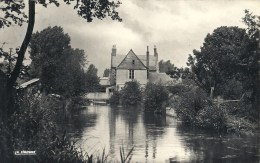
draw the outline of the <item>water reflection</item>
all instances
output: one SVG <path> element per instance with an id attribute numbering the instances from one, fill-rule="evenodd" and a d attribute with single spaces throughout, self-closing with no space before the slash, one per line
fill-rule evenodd
<path id="1" fill-rule="evenodd" d="M 260 152 L 259 149 L 260 144 L 259 140 L 259 136 L 242 136 L 222 134 L 215 133 L 211 132 L 207 132 L 196 129 L 189 128 L 179 124 L 177 128 L 181 135 L 183 135 L 184 144 L 188 150 L 190 150 L 193 154 L 189 161 L 192 162 L 200 162 L 198 161 L 207 162 L 233 162 L 235 163 L 240 162 L 244 163 L 245 162 L 252 162 L 259 163 Z"/>
<path id="2" fill-rule="evenodd" d="M 83 110 L 75 112 L 70 115 L 62 126 L 68 130 L 72 134 L 79 139 L 78 144 L 90 154 L 94 154 L 101 153 L 104 147 L 112 160 L 119 160 L 119 147 L 123 145 L 126 150 L 134 146 L 135 147 L 133 159 L 132 157 L 133 162 L 206 162 L 243 162 L 247 161 L 252 162 L 257 162 L 259 159 L 258 144 L 259 146 L 259 137 L 247 138 L 238 137 L 227 135 L 218 135 L 209 133 L 184 127 L 175 119 L 171 117 L 156 115 L 152 113 L 144 113 L 141 108 L 134 107 L 120 108 L 112 108 L 108 106 L 91 106 Z"/>

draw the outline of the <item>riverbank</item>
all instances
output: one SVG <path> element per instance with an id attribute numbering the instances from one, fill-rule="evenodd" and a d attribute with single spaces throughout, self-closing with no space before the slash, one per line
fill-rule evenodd
<path id="1" fill-rule="evenodd" d="M 254 117 L 258 117 L 249 112 L 253 109 L 250 109 L 251 105 L 242 100 L 237 102 L 224 103 L 220 105 L 215 104 L 213 100 L 209 98 L 208 94 L 203 90 L 197 87 L 190 85 L 177 85 L 170 89 L 174 95 L 170 98 L 169 103 L 170 107 L 174 108 L 178 119 L 187 125 L 205 129 L 215 131 L 215 132 L 232 133 L 241 135 L 253 135 L 259 132 L 259 127 L 258 120 Z"/>

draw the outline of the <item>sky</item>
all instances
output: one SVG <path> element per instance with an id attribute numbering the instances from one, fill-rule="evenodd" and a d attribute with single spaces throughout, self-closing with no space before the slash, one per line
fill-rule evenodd
<path id="1" fill-rule="evenodd" d="M 131 48 L 137 55 L 145 55 L 147 45 L 151 53 L 155 44 L 159 55 L 159 60 L 170 60 L 176 67 L 185 67 L 188 55 L 192 53 L 193 49 L 198 49 L 202 46 L 204 39 L 208 33 L 212 33 L 215 28 L 222 26 L 237 26 L 245 28 L 241 19 L 244 15 L 244 10 L 248 9 L 256 15 L 260 15 L 260 0 L 165 0 L 121 0 L 122 3 L 118 10 L 120 16 L 123 20 L 122 22 L 114 21 L 109 18 L 101 20 L 94 19 L 91 23 L 86 22 L 83 18 L 79 17 L 73 7 L 62 4 L 58 8 L 53 5 L 47 8 L 37 5 L 36 12 L 36 19 L 34 32 L 40 31 L 49 26 L 59 26 L 63 27 L 65 33 L 68 33 L 71 38 L 71 44 L 73 48 L 79 48 L 85 51 L 89 64 L 94 64 L 98 69 L 98 75 L 101 77 L 105 68 L 110 68 L 111 50 L 114 44 L 117 48 L 117 54 L 126 55 Z M 0 29 L 0 44 L 6 42 L 4 49 L 14 48 L 20 46 L 25 34 L 26 24 L 21 27 L 16 26 Z M 29 54 L 27 53 L 25 62 L 29 63 Z"/>

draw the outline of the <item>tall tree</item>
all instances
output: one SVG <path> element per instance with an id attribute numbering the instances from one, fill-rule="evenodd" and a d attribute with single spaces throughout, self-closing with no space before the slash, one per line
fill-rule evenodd
<path id="1" fill-rule="evenodd" d="M 245 15 L 242 19 L 245 25 L 246 23 L 247 27 L 246 30 L 249 37 L 249 49 L 248 47 L 249 52 L 246 60 L 241 64 L 244 68 L 243 71 L 244 69 L 245 78 L 247 79 L 244 83 L 245 86 L 246 84 L 246 89 L 250 90 L 254 93 L 252 93 L 252 97 L 251 99 L 255 109 L 259 107 L 259 103 L 260 95 L 259 79 L 260 79 L 259 73 L 260 47 L 260 16 L 255 15 L 248 10 L 245 10 Z"/>
<path id="2" fill-rule="evenodd" d="M 97 75 L 98 69 L 92 64 L 90 64 L 88 68 L 86 73 L 86 77 L 85 82 L 86 82 L 87 92 L 91 92 L 98 91 L 100 87 L 99 81 L 100 81 L 99 77 Z"/>
<path id="3" fill-rule="evenodd" d="M 6 120 L 7 110 L 8 106 L 11 102 L 12 96 L 12 90 L 15 83 L 19 75 L 24 57 L 25 53 L 30 42 L 34 27 L 35 21 L 35 5 L 40 4 L 46 7 L 50 4 L 55 4 L 58 8 L 59 4 L 58 0 L 28 0 L 28 15 L 24 10 L 26 5 L 24 1 L 10 0 L 4 0 L 1 5 L 2 5 L 0 9 L 3 13 L 4 17 L 0 17 L 0 28 L 8 27 L 13 24 L 17 24 L 21 26 L 24 22 L 28 22 L 28 26 L 27 28 L 25 37 L 17 54 L 18 55 L 16 63 L 14 68 L 10 76 L 5 83 L 4 89 L 0 94 L 0 99 L 1 107 L 0 105 L 1 116 L 0 118 Z M 73 1 L 69 0 L 63 0 L 64 3 L 68 5 L 73 5 L 75 10 L 77 11 L 78 15 L 90 22 L 95 18 L 102 19 L 106 17 L 110 17 L 114 20 L 121 20 L 116 9 L 120 5 L 120 1 L 96 0 L 88 0 L 90 1 L 82 0 Z"/>
<path id="4" fill-rule="evenodd" d="M 223 26 L 225 27 L 220 27 L 214 30 L 212 34 L 208 34 L 200 50 L 201 51 L 194 50 L 193 52 L 194 58 L 192 59 L 190 55 L 189 61 L 195 63 L 189 63 L 194 65 L 193 70 L 196 75 L 197 79 L 202 83 L 207 90 L 210 91 L 211 87 L 214 87 L 216 91 L 226 80 L 231 79 L 235 77 L 239 80 L 244 76 L 238 74 L 241 67 L 242 62 L 248 58 L 248 45 L 249 39 L 247 34 L 245 30 L 237 27 L 227 27 Z"/>
<path id="5" fill-rule="evenodd" d="M 86 63 L 85 54 L 83 50 L 75 49 L 70 48 L 70 39 L 69 35 L 64 33 L 62 28 L 56 26 L 52 28 L 50 27 L 43 30 L 32 35 L 32 39 L 30 45 L 30 55 L 32 60 L 31 65 L 31 72 L 32 76 L 40 78 L 41 83 L 43 88 L 46 93 L 54 93 L 66 96 L 67 97 L 76 96 L 84 92 L 84 81 L 83 81 L 85 73 L 83 69 Z"/>
<path id="6" fill-rule="evenodd" d="M 106 68 L 104 71 L 103 76 L 104 77 L 109 77 L 110 69 Z"/>
<path id="7" fill-rule="evenodd" d="M 189 59 L 189 63 L 198 80 L 208 92 L 209 92 L 213 86 L 215 95 L 222 95 L 228 98 L 234 98 L 238 99 L 243 93 L 247 93 L 246 98 L 256 101 L 257 80 L 257 50 L 258 44 L 257 39 L 253 39 L 250 35 L 249 30 L 242 29 L 237 27 L 220 27 L 215 29 L 212 34 L 208 34 L 203 45 L 199 51 L 195 50 L 193 52 L 194 57 L 190 56 Z M 257 33 L 257 29 L 255 32 Z"/>

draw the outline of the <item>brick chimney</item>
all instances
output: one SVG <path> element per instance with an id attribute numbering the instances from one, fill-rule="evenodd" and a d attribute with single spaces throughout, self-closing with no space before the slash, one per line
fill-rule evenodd
<path id="1" fill-rule="evenodd" d="M 149 54 L 149 46 L 147 46 L 146 59 L 147 73 L 147 80 L 149 77 L 149 57 L 150 59 Z"/>
<path id="2" fill-rule="evenodd" d="M 155 44 L 154 46 L 154 50 L 155 62 L 156 68 L 156 72 L 159 72 L 158 57 L 158 54 L 157 49 Z"/>
<path id="3" fill-rule="evenodd" d="M 111 62 L 110 75 L 110 79 L 109 77 L 110 83 L 111 85 L 115 85 L 116 83 L 116 70 L 114 66 L 116 66 L 112 63 L 114 62 L 114 58 L 116 57 L 116 45 L 113 45 L 112 47 L 111 58 Z"/>
<path id="4" fill-rule="evenodd" d="M 112 54 L 112 56 L 116 56 L 116 45 L 113 45 L 112 50 L 111 56 Z"/>
<path id="5" fill-rule="evenodd" d="M 158 57 L 158 55 L 156 45 L 154 45 L 154 56 Z"/>

